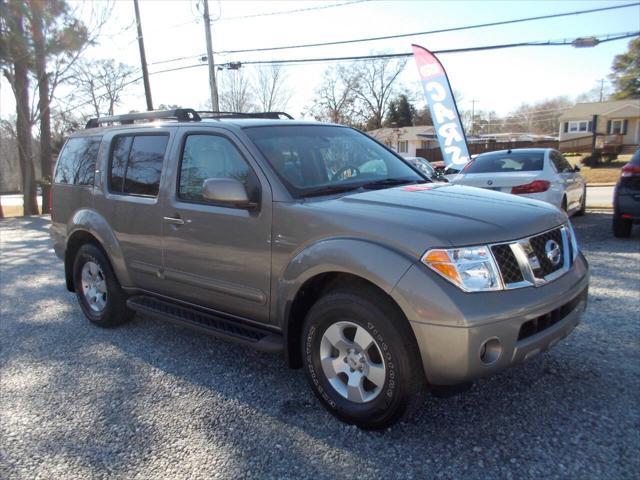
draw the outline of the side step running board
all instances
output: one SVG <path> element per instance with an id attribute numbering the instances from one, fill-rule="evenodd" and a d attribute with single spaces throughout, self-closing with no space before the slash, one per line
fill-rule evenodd
<path id="1" fill-rule="evenodd" d="M 256 327 L 240 324 L 239 322 L 221 317 L 208 312 L 147 296 L 134 296 L 127 300 L 128 307 L 137 312 L 197 330 L 201 332 L 219 337 L 243 344 L 264 352 L 281 352 L 284 347 L 283 336 Z"/>

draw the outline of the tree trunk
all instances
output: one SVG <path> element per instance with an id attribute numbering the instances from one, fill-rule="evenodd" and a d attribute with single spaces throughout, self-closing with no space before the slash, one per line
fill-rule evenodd
<path id="1" fill-rule="evenodd" d="M 34 169 L 33 164 L 31 127 L 30 120 L 29 85 L 28 72 L 28 61 L 29 57 L 24 38 L 24 18 L 20 9 L 15 9 L 16 32 L 21 40 L 12 44 L 13 53 L 14 75 L 17 120 L 16 122 L 17 138 L 19 150 L 19 158 L 22 176 L 23 206 L 23 215 L 31 215 L 38 214 Z"/>
<path id="2" fill-rule="evenodd" d="M 49 99 L 49 79 L 46 70 L 46 57 L 43 20 L 42 11 L 45 6 L 44 2 L 36 0 L 30 0 L 32 16 L 32 34 L 34 43 L 35 57 L 35 71 L 38 81 L 38 85 L 40 120 L 40 160 L 42 180 L 42 213 L 49 213 L 51 208 L 49 194 L 51 186 L 52 176 L 52 159 L 51 136 L 50 108 Z"/>

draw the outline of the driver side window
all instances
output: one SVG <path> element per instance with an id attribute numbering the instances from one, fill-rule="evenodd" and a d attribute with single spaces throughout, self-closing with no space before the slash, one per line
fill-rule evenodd
<path id="1" fill-rule="evenodd" d="M 181 160 L 178 188 L 178 198 L 192 202 L 207 202 L 202 197 L 203 183 L 208 178 L 232 178 L 240 181 L 247 186 L 250 178 L 250 168 L 238 150 L 229 140 L 222 136 L 202 134 L 194 134 L 188 136 L 185 142 Z"/>

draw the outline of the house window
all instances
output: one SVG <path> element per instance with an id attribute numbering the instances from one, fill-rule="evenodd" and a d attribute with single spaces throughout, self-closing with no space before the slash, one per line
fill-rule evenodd
<path id="1" fill-rule="evenodd" d="M 398 147 L 397 149 L 398 153 L 407 153 L 408 151 L 408 141 L 398 141 Z"/>
<path id="2" fill-rule="evenodd" d="M 610 129 L 609 134 L 621 134 L 623 131 L 623 120 L 612 120 L 610 125 Z"/>
<path id="3" fill-rule="evenodd" d="M 428 149 L 429 147 L 429 141 L 427 140 L 421 140 L 421 149 Z"/>
<path id="4" fill-rule="evenodd" d="M 572 133 L 581 132 L 588 132 L 589 130 L 589 121 L 569 121 L 568 131 Z"/>

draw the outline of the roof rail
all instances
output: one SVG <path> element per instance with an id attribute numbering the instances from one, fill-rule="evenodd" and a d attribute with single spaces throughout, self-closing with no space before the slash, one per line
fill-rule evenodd
<path id="1" fill-rule="evenodd" d="M 246 112 L 236 112 L 214 111 L 197 111 L 196 113 L 202 117 L 211 118 L 247 118 L 270 119 L 281 119 L 283 118 L 293 120 L 294 118 L 286 112 L 254 112 L 250 113 Z"/>
<path id="2" fill-rule="evenodd" d="M 118 115 L 95 118 L 90 118 L 85 127 L 86 128 L 96 128 L 102 124 L 111 123 L 132 124 L 137 120 L 145 120 L 170 119 L 181 121 L 199 121 L 202 119 L 194 109 L 186 108 L 180 108 L 172 110 L 151 111 Z"/>

